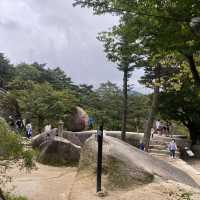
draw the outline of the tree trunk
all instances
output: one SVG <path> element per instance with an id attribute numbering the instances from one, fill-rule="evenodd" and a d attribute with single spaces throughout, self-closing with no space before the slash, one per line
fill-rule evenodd
<path id="1" fill-rule="evenodd" d="M 155 86 L 154 91 L 152 103 L 151 111 L 150 111 L 146 127 L 145 126 L 145 131 L 143 140 L 145 147 L 145 149 L 148 153 L 149 146 L 151 135 L 151 129 L 153 126 L 153 122 L 157 111 L 159 98 L 159 86 Z"/>
<path id="2" fill-rule="evenodd" d="M 192 145 L 198 144 L 197 143 L 200 136 L 200 134 L 198 130 L 199 129 L 196 129 L 194 125 L 192 123 L 188 123 L 187 127 L 189 131 L 190 135 L 190 138 L 192 142 Z"/>
<path id="3" fill-rule="evenodd" d="M 196 85 L 200 87 L 200 76 L 195 63 L 193 55 L 188 55 L 185 57 L 187 57 L 189 64 L 191 72 L 193 76 L 194 81 L 195 79 Z"/>
<path id="4" fill-rule="evenodd" d="M 123 112 L 122 127 L 121 139 L 124 141 L 126 140 L 126 135 L 127 123 L 127 119 L 128 103 L 128 93 L 127 95 L 128 91 L 127 93 L 128 89 L 128 71 L 126 70 L 124 71 L 123 84 Z"/>

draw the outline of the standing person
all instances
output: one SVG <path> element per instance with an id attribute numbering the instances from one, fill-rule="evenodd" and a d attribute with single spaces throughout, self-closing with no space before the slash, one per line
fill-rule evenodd
<path id="1" fill-rule="evenodd" d="M 145 146 L 142 140 L 141 140 L 139 145 L 139 149 L 143 151 L 145 150 Z"/>
<path id="2" fill-rule="evenodd" d="M 50 123 L 49 123 L 45 126 L 44 130 L 45 132 L 49 132 L 51 129 L 52 128 Z"/>
<path id="3" fill-rule="evenodd" d="M 16 127 L 16 131 L 19 132 L 22 128 L 22 123 L 21 119 L 18 119 L 15 123 Z"/>
<path id="4" fill-rule="evenodd" d="M 175 158 L 175 154 L 177 149 L 177 146 L 175 140 L 174 139 L 169 143 L 169 147 L 170 155 L 172 158 Z"/>
<path id="5" fill-rule="evenodd" d="M 32 136 L 32 126 L 30 122 L 29 121 L 26 125 L 26 133 L 28 139 L 29 137 L 29 140 Z"/>
<path id="6" fill-rule="evenodd" d="M 156 130 L 157 134 L 160 134 L 160 130 L 161 126 L 160 120 L 159 118 L 156 122 Z"/>
<path id="7" fill-rule="evenodd" d="M 154 128 L 151 128 L 151 136 L 153 139 L 155 131 Z"/>
<path id="8" fill-rule="evenodd" d="M 170 129 L 171 123 L 168 121 L 166 121 L 166 126 L 167 136 L 168 136 L 172 135 L 170 133 Z"/>
<path id="9" fill-rule="evenodd" d="M 94 118 L 93 117 L 89 117 L 88 124 L 89 129 L 92 130 L 93 128 L 94 122 Z"/>

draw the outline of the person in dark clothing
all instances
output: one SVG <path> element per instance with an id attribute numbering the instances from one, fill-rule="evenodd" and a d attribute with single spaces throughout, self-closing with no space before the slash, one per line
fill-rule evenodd
<path id="1" fill-rule="evenodd" d="M 145 146 L 142 140 L 141 142 L 140 140 L 139 149 L 143 151 L 145 150 Z"/>

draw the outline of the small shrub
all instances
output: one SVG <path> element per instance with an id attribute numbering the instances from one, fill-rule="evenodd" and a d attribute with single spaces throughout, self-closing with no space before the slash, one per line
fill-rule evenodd
<path id="1" fill-rule="evenodd" d="M 180 195 L 178 200 L 191 200 L 192 194 L 193 193 L 186 193 L 188 192 L 184 193 Z"/>
<path id="2" fill-rule="evenodd" d="M 12 159 L 16 159 L 20 157 L 22 152 L 23 152 L 23 147 L 21 137 L 10 130 L 7 124 L 4 119 L 0 118 L 0 159 L 3 160 L 7 159 L 8 160 Z"/>
<path id="3" fill-rule="evenodd" d="M 33 162 L 33 161 L 36 156 L 36 152 L 33 150 L 28 150 L 24 151 L 22 155 L 23 159 L 23 161 L 22 168 L 26 168 L 26 169 L 30 170 L 36 167 L 35 162 Z"/>
<path id="4" fill-rule="evenodd" d="M 25 197 L 19 196 L 10 195 L 12 194 L 8 193 L 5 195 L 6 200 L 29 200 Z"/>

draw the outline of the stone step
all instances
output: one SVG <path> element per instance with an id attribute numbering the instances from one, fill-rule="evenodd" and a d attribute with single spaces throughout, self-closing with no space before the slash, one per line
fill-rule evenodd
<path id="1" fill-rule="evenodd" d="M 153 153 L 148 153 L 151 155 L 159 158 L 166 159 L 167 158 L 168 159 L 170 157 L 169 154 L 165 154 Z M 180 156 L 181 155 L 177 155 L 176 153 L 176 157 L 179 158 Z"/>
<path id="2" fill-rule="evenodd" d="M 150 155 L 157 157 L 169 157 L 169 155 L 163 154 L 153 153 L 149 152 Z"/>
<path id="3" fill-rule="evenodd" d="M 167 145 L 170 143 L 167 141 L 155 140 L 156 139 L 150 141 L 150 145 Z"/>
<path id="4" fill-rule="evenodd" d="M 168 144 L 158 144 L 156 145 L 150 145 L 149 148 L 150 149 L 165 150 L 168 150 Z M 176 151 L 179 151 L 179 147 L 178 150 Z"/>
<path id="5" fill-rule="evenodd" d="M 160 154 L 169 155 L 170 154 L 169 150 L 165 149 L 161 150 L 157 149 L 150 149 L 149 152 L 151 153 Z M 180 154 L 180 152 L 178 151 L 176 151 L 176 155 L 179 156 Z"/>
<path id="6" fill-rule="evenodd" d="M 162 150 L 167 148 L 167 144 L 157 144 L 153 145 L 151 145 L 150 144 L 149 149 L 158 149 Z"/>

